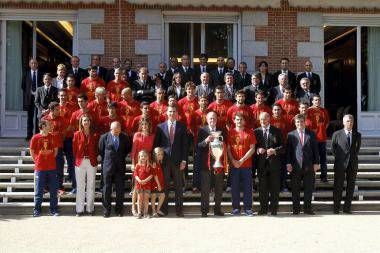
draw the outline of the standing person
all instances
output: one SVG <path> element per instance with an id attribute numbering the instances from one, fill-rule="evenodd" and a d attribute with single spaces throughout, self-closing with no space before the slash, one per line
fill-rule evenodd
<path id="1" fill-rule="evenodd" d="M 41 213 L 41 207 L 43 199 L 43 195 L 45 187 L 49 187 L 50 197 L 50 215 L 55 216 L 59 215 L 57 208 L 58 201 L 57 198 L 57 192 L 58 184 L 55 157 L 58 151 L 54 138 L 50 133 L 50 123 L 42 119 L 39 123 L 39 128 L 40 132 L 32 137 L 30 144 L 30 153 L 33 160 L 35 164 L 34 171 L 35 169 L 35 201 L 34 206 L 33 217 L 39 217 Z"/>
<path id="2" fill-rule="evenodd" d="M 114 79 L 110 80 L 107 84 L 107 89 L 106 87 L 108 98 L 108 99 L 114 102 L 120 102 L 122 99 L 121 93 L 123 89 L 129 86 L 130 85 L 126 82 L 122 80 L 122 77 L 124 70 L 123 70 L 119 68 L 115 68 L 113 72 Z"/>
<path id="3" fill-rule="evenodd" d="M 288 78 L 288 84 L 291 86 L 292 92 L 295 92 L 296 84 L 296 74 L 289 70 L 289 59 L 285 57 L 282 57 L 280 63 L 280 70 L 279 70 L 275 73 L 274 74 L 276 80 L 279 80 L 278 77 L 281 74 L 286 74 L 286 75 Z"/>
<path id="4" fill-rule="evenodd" d="M 199 129 L 199 133 L 197 139 L 198 157 L 201 174 L 201 209 L 202 217 L 207 217 L 209 210 L 209 197 L 211 185 L 211 182 L 214 182 L 215 186 L 215 198 L 214 215 L 219 216 L 225 216 L 221 209 L 221 205 L 223 188 L 223 182 L 224 174 L 228 169 L 226 151 L 224 146 L 224 154 L 221 160 L 223 164 L 223 168 L 212 168 L 215 161 L 212 155 L 211 156 L 209 145 L 214 139 L 212 132 L 221 131 L 223 130 L 217 128 L 217 116 L 215 112 L 209 112 L 206 117 L 207 125 Z"/>
<path id="5" fill-rule="evenodd" d="M 272 112 L 272 109 L 267 105 L 265 103 L 265 92 L 260 90 L 256 92 L 255 97 L 256 103 L 250 106 L 250 107 L 252 110 L 253 115 L 255 124 L 256 126 L 260 126 L 260 119 L 259 117 L 262 112 L 266 112 L 269 114 L 273 113 Z"/>
<path id="6" fill-rule="evenodd" d="M 231 167 L 231 175 L 232 209 L 233 207 L 232 215 L 240 215 L 240 189 L 242 185 L 244 195 L 243 198 L 245 216 L 253 216 L 252 205 L 252 157 L 255 151 L 256 139 L 251 129 L 246 129 L 244 117 L 241 113 L 236 113 L 234 116 L 235 127 L 231 128 L 228 133 L 228 144 L 227 149 Z"/>
<path id="7" fill-rule="evenodd" d="M 245 104 L 245 92 L 242 90 L 240 90 L 236 92 L 235 97 L 236 103 L 229 108 L 227 112 L 227 128 L 230 129 L 234 127 L 234 121 L 235 117 L 234 117 L 236 113 L 240 113 L 243 115 L 246 129 L 250 129 L 254 128 L 255 124 L 255 121 L 252 110 L 249 106 Z"/>
<path id="8" fill-rule="evenodd" d="M 269 72 L 269 66 L 267 62 L 266 61 L 262 61 L 258 64 L 259 72 L 258 74 L 263 88 L 266 92 L 267 92 L 275 86 L 276 80 L 275 82 L 275 77 L 270 73 Z"/>
<path id="9" fill-rule="evenodd" d="M 234 75 L 229 72 L 228 71 L 225 75 L 224 79 L 225 83 L 224 88 L 224 94 L 225 94 L 224 98 L 233 102 L 235 97 L 235 93 L 237 90 L 236 85 L 234 81 Z"/>
<path id="10" fill-rule="evenodd" d="M 126 132 L 130 138 L 130 140 L 133 136 L 133 134 L 131 130 L 133 121 L 135 117 L 141 114 L 140 105 L 139 101 L 134 100 L 132 95 L 132 91 L 130 87 L 128 87 L 123 89 L 121 93 L 122 95 L 122 101 L 118 102 L 117 106 L 118 110 L 118 115 L 123 118 L 124 124 L 124 128 L 130 130 Z"/>
<path id="11" fill-rule="evenodd" d="M 66 83 L 67 87 L 65 88 L 67 95 L 67 99 L 69 103 L 77 104 L 77 97 L 80 92 L 80 91 L 76 86 L 76 80 L 72 74 L 68 74 L 66 78 Z"/>
<path id="12" fill-rule="evenodd" d="M 254 73 L 251 77 L 250 84 L 243 88 L 244 91 L 246 95 L 246 99 L 245 102 L 247 105 L 251 105 L 255 103 L 256 102 L 255 97 L 256 93 L 259 91 L 263 91 L 262 88 L 259 77 L 259 75 Z M 266 95 L 265 93 L 264 98 Z"/>
<path id="13" fill-rule="evenodd" d="M 225 62 L 224 57 L 220 56 L 217 59 L 217 68 L 213 70 L 210 74 L 213 86 L 213 87 L 222 86 L 225 84 L 224 77 L 227 71 L 225 67 Z"/>
<path id="14" fill-rule="evenodd" d="M 306 60 L 304 66 L 305 68 L 305 72 L 302 73 L 297 76 L 297 80 L 296 85 L 297 83 L 297 88 L 299 88 L 300 82 L 301 79 L 306 77 L 307 78 L 310 80 L 310 92 L 317 94 L 319 94 L 321 89 L 321 85 L 320 76 L 317 74 L 313 72 L 312 73 L 313 66 L 312 62 L 310 60 Z"/>
<path id="15" fill-rule="evenodd" d="M 133 63 L 131 59 L 127 58 L 124 61 L 124 66 L 126 73 L 127 80 L 130 84 L 134 82 L 134 81 L 138 79 L 138 75 L 134 70 L 133 72 L 132 67 Z"/>
<path id="16" fill-rule="evenodd" d="M 346 191 L 346 195 L 343 210 L 344 213 L 351 214 L 351 204 L 353 196 L 357 172 L 358 170 L 358 157 L 361 146 L 361 134 L 353 129 L 354 121 L 354 117 L 350 114 L 348 114 L 343 117 L 343 122 L 344 128 L 333 133 L 331 150 L 335 158 L 334 165 L 334 213 L 339 214 L 345 177 L 347 182 Z"/>
<path id="17" fill-rule="evenodd" d="M 154 142 L 154 147 L 161 147 L 164 149 L 165 155 L 163 166 L 164 167 L 165 187 L 165 200 L 161 210 L 166 214 L 168 213 L 168 197 L 170 182 L 170 175 L 172 175 L 174 180 L 176 215 L 179 217 L 183 217 L 183 199 L 182 180 L 183 170 L 186 168 L 188 156 L 188 146 L 186 125 L 176 120 L 178 112 L 176 107 L 168 106 L 167 112 L 168 120 L 158 125 Z"/>
<path id="18" fill-rule="evenodd" d="M 155 113 L 158 117 L 157 119 L 158 123 L 161 123 L 165 121 L 165 114 L 168 105 L 166 100 L 165 99 L 165 90 L 162 88 L 158 88 L 155 92 L 156 100 L 150 104 L 150 108 L 154 110 L 157 113 Z"/>
<path id="19" fill-rule="evenodd" d="M 95 90 L 95 100 L 92 101 L 88 103 L 88 109 L 95 115 L 97 119 L 101 119 L 103 117 L 108 115 L 107 106 L 106 95 L 106 91 L 104 87 L 97 87 Z"/>
<path id="20" fill-rule="evenodd" d="M 150 164 L 148 152 L 145 150 L 141 150 L 138 154 L 138 160 L 137 164 L 133 174 L 135 181 L 135 190 L 138 195 L 138 218 L 140 219 L 144 216 L 145 218 L 149 218 L 148 212 L 149 202 L 149 198 L 151 191 L 151 181 L 153 177 L 152 172 L 152 168 Z"/>
<path id="21" fill-rule="evenodd" d="M 110 132 L 102 135 L 99 141 L 99 152 L 101 159 L 103 174 L 103 178 L 104 182 L 102 195 L 103 209 L 103 217 L 107 218 L 110 217 L 111 211 L 111 202 L 112 184 L 115 183 L 116 199 L 115 214 L 121 217 L 124 213 L 124 204 L 123 204 L 125 189 L 125 179 L 126 163 L 125 159 L 131 148 L 130 142 L 125 134 L 121 132 L 121 126 L 119 122 L 112 122 L 110 128 Z"/>
<path id="22" fill-rule="evenodd" d="M 228 109 L 234 104 L 230 101 L 224 99 L 224 87 L 222 86 L 217 86 L 215 89 L 215 96 L 216 100 L 209 105 L 208 109 L 216 112 L 218 117 L 218 121 L 217 124 L 218 128 L 220 128 L 224 130 L 226 130 L 227 120 L 227 113 Z"/>
<path id="23" fill-rule="evenodd" d="M 293 122 L 294 117 L 299 113 L 299 105 L 298 101 L 292 98 L 292 90 L 290 86 L 286 86 L 285 88 L 284 97 L 276 102 L 277 104 L 281 105 L 283 111 L 283 115 L 289 126 L 293 127 L 290 129 L 294 129 Z"/>
<path id="24" fill-rule="evenodd" d="M 48 105 L 52 102 L 58 102 L 58 90 L 56 87 L 52 86 L 52 78 L 50 73 L 45 73 L 43 76 L 43 80 L 44 86 L 37 88 L 36 93 L 34 104 L 38 111 L 37 116 L 39 120 L 44 114 L 48 113 Z"/>
<path id="25" fill-rule="evenodd" d="M 156 77 L 160 78 L 162 82 L 162 88 L 166 90 L 169 86 L 170 84 L 171 86 L 172 76 L 173 74 L 169 72 L 168 72 L 167 68 L 167 64 L 164 62 L 160 62 L 159 65 L 159 71 L 160 72 L 156 73 Z"/>
<path id="26" fill-rule="evenodd" d="M 212 102 L 213 98 L 213 88 L 215 88 L 210 85 L 210 77 L 209 73 L 205 72 L 204 72 L 200 74 L 200 83 L 197 87 L 196 85 L 196 89 L 195 93 L 197 97 L 203 96 L 203 95 L 207 96 L 209 102 Z"/>
<path id="27" fill-rule="evenodd" d="M 193 83 L 194 79 L 194 70 L 190 65 L 190 59 L 189 55 L 184 54 L 181 58 L 181 64 L 182 66 L 178 68 L 178 72 L 181 74 L 182 78 L 182 86 L 184 86 L 187 82 L 192 81 Z"/>
<path id="28" fill-rule="evenodd" d="M 251 76 L 248 72 L 247 74 L 247 63 L 245 62 L 240 62 L 239 67 L 239 71 L 237 75 L 237 79 L 236 81 L 237 85 L 237 89 L 243 89 L 251 84 Z"/>
<path id="29" fill-rule="evenodd" d="M 97 71 L 97 67 L 95 66 L 89 67 L 88 68 L 89 77 L 85 78 L 81 83 L 80 89 L 82 93 L 84 93 L 87 95 L 89 103 L 95 99 L 95 92 L 96 88 L 101 87 L 105 87 L 105 83 L 102 78 L 98 76 Z"/>
<path id="30" fill-rule="evenodd" d="M 321 97 L 318 95 L 314 95 L 312 98 L 312 106 L 307 109 L 306 114 L 306 118 L 308 121 L 309 129 L 315 133 L 318 144 L 319 154 L 320 160 L 321 172 L 320 177 L 321 181 L 325 183 L 328 182 L 327 177 L 327 154 L 326 150 L 327 132 L 327 128 L 329 124 L 329 115 L 326 109 L 321 107 Z"/>
<path id="31" fill-rule="evenodd" d="M 186 96 L 186 94 L 184 86 L 182 86 L 182 76 L 180 72 L 177 72 L 173 75 L 172 80 L 172 85 L 168 87 L 167 91 L 167 95 L 168 97 L 172 95 L 174 95 L 175 96 L 177 100 L 179 100 Z"/>
<path id="32" fill-rule="evenodd" d="M 30 140 L 33 135 L 38 132 L 38 127 L 37 108 L 34 103 L 36 94 L 36 91 L 38 87 L 42 86 L 42 82 L 43 76 L 41 72 L 38 68 L 38 63 L 36 59 L 31 59 L 29 62 L 29 69 L 23 74 L 21 86 L 23 93 L 23 108 L 27 113 L 27 133 L 26 140 Z"/>
<path id="33" fill-rule="evenodd" d="M 106 79 L 104 80 L 107 85 L 108 85 L 109 82 L 115 79 L 115 73 L 116 69 L 120 69 L 121 65 L 121 63 L 120 58 L 116 57 L 115 56 L 112 60 L 112 68 L 108 70 L 107 69 Z"/>
<path id="34" fill-rule="evenodd" d="M 299 84 L 300 86 L 297 90 L 296 96 L 297 100 L 301 103 L 302 102 L 307 103 L 309 107 L 310 106 L 312 102 L 313 96 L 317 94 L 311 92 L 310 87 L 310 81 L 307 77 L 301 79 Z"/>
<path id="35" fill-rule="evenodd" d="M 254 130 L 257 141 L 256 151 L 257 149 L 256 168 L 258 169 L 259 185 L 259 192 L 260 208 L 259 215 L 265 215 L 268 211 L 268 203 L 270 199 L 270 210 L 272 215 L 277 215 L 280 189 L 280 177 L 282 162 L 281 154 L 285 154 L 285 148 L 283 143 L 281 130 L 271 125 L 270 124 L 270 114 L 266 112 L 261 112 L 259 118 L 261 127 L 257 128 Z"/>
<path id="36" fill-rule="evenodd" d="M 95 68 L 96 70 L 97 76 L 99 76 L 103 81 L 103 83 L 106 79 L 107 73 L 107 69 L 101 66 L 100 67 L 101 61 L 101 56 L 99 55 L 93 55 L 91 61 L 91 66 Z"/>
<path id="37" fill-rule="evenodd" d="M 68 69 L 67 73 L 73 75 L 75 79 L 75 84 L 76 88 L 80 88 L 80 85 L 83 79 L 84 79 L 88 76 L 88 72 L 86 70 L 79 67 L 80 65 L 80 58 L 77 56 L 72 56 L 70 61 L 71 65 L 72 66 Z"/>
<path id="38" fill-rule="evenodd" d="M 99 136 L 93 131 L 91 119 L 88 115 L 85 114 L 80 117 L 79 124 L 79 131 L 74 132 L 73 145 L 73 150 L 75 158 L 75 176 L 77 181 L 76 204 L 76 216 L 81 216 L 84 214 L 84 210 L 85 198 L 86 200 L 86 210 L 91 216 L 94 215 L 95 180 L 97 168 L 97 156 L 98 152 L 97 147 Z"/>
<path id="39" fill-rule="evenodd" d="M 294 216 L 300 214 L 300 195 L 301 181 L 303 181 L 304 197 L 304 214 L 313 215 L 315 214 L 312 208 L 312 194 L 314 189 L 315 179 L 315 173 L 319 168 L 319 161 L 318 146 L 315 135 L 313 132 L 305 128 L 305 119 L 304 115 L 298 114 L 295 117 L 296 130 L 289 132 L 287 138 L 287 170 L 291 173 L 292 179 L 292 190 L 293 212 Z"/>
<path id="40" fill-rule="evenodd" d="M 162 148 L 156 147 L 153 152 L 153 156 L 152 173 L 154 177 L 152 181 L 152 186 L 151 205 L 152 209 L 153 217 L 159 216 L 163 216 L 164 214 L 161 210 L 162 205 L 165 199 L 164 186 L 165 186 L 163 170 L 162 166 L 164 157 L 164 151 Z M 156 209 L 156 200 L 158 197 L 158 204 Z"/>
<path id="41" fill-rule="evenodd" d="M 65 79 L 67 71 L 66 70 L 66 66 L 63 64 L 58 64 L 57 69 L 57 75 L 52 81 L 52 85 L 60 90 L 67 87 L 66 81 Z"/>
<path id="42" fill-rule="evenodd" d="M 133 98 L 140 102 L 148 102 L 150 103 L 154 101 L 154 85 L 151 80 L 148 74 L 148 68 L 144 67 L 141 67 L 138 72 L 138 80 L 135 80 L 131 85 L 133 96 Z"/>

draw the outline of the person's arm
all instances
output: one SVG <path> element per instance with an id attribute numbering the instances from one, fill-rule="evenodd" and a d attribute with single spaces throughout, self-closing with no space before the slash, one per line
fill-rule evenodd
<path id="1" fill-rule="evenodd" d="M 357 137 L 356 148 L 356 155 L 358 155 L 361 147 L 361 135 L 358 131 L 357 133 Z"/>
<path id="2" fill-rule="evenodd" d="M 162 189 L 157 175 L 153 177 L 155 178 L 154 179 L 157 185 L 159 191 L 163 190 Z"/>
<path id="3" fill-rule="evenodd" d="M 32 149 L 30 149 L 30 154 L 32 158 L 33 161 L 35 161 L 35 151 Z"/>
<path id="4" fill-rule="evenodd" d="M 246 153 L 238 162 L 241 164 L 242 164 L 249 158 L 254 154 L 255 150 L 255 144 L 251 144 L 250 147 L 250 148 Z"/>
<path id="5" fill-rule="evenodd" d="M 292 140 L 292 135 L 289 133 L 288 132 L 287 138 L 288 142 L 287 140 L 286 157 L 287 171 L 290 172 L 292 172 L 293 169 L 292 164 L 293 151 Z"/>
<path id="6" fill-rule="evenodd" d="M 142 181 L 136 174 L 135 179 L 138 183 L 142 184 Z"/>
<path id="7" fill-rule="evenodd" d="M 334 157 L 336 155 L 337 145 L 338 145 L 337 142 L 337 132 L 334 132 L 332 137 L 331 150 L 331 151 Z"/>
<path id="8" fill-rule="evenodd" d="M 149 176 L 145 179 L 140 182 L 144 184 L 145 184 L 151 180 L 153 176 L 154 175 L 151 175 Z"/>
<path id="9" fill-rule="evenodd" d="M 56 157 L 58 152 L 58 148 L 56 146 L 54 149 L 54 156 Z"/>
<path id="10" fill-rule="evenodd" d="M 227 153 L 228 157 L 234 168 L 239 168 L 240 166 L 240 165 L 237 160 L 235 160 L 232 154 L 230 147 L 230 145 L 228 145 L 227 148 Z"/>
<path id="11" fill-rule="evenodd" d="M 101 156 L 101 160 L 105 159 L 104 158 L 105 150 L 105 140 L 107 135 L 103 135 L 103 137 L 102 135 L 99 141 L 98 147 L 99 155 Z"/>

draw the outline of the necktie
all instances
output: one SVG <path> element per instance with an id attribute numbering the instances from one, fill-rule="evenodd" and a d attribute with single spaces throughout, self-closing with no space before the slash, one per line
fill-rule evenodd
<path id="1" fill-rule="evenodd" d="M 115 150 L 118 150 L 119 145 L 119 141 L 118 137 L 115 136 L 114 139 L 114 146 Z"/>
<path id="2" fill-rule="evenodd" d="M 74 71 L 74 75 L 77 75 L 77 69 L 75 67 Z"/>
<path id="3" fill-rule="evenodd" d="M 347 134 L 347 141 L 349 145 L 350 147 L 351 145 L 351 136 L 350 138 L 351 133 L 349 131 Z"/>
<path id="4" fill-rule="evenodd" d="M 268 140 L 268 130 L 266 129 L 264 129 L 264 139 L 265 147 L 268 148 L 268 143 L 269 145 Z"/>
<path id="5" fill-rule="evenodd" d="M 36 90 L 37 85 L 36 82 L 37 82 L 36 71 L 33 71 L 32 80 L 32 84 L 31 88 L 34 93 Z"/>
<path id="6" fill-rule="evenodd" d="M 46 90 L 46 94 L 49 95 L 50 88 L 47 88 Z"/>
<path id="7" fill-rule="evenodd" d="M 219 71 L 220 76 L 221 75 L 223 74 L 223 70 L 221 68 Z"/>
<path id="8" fill-rule="evenodd" d="M 309 72 L 307 72 L 307 76 L 310 81 L 311 78 L 311 73 Z"/>
<path id="9" fill-rule="evenodd" d="M 169 136 L 171 145 L 173 144 L 174 140 L 174 123 L 171 123 L 170 125 Z"/>
<path id="10" fill-rule="evenodd" d="M 187 72 L 187 67 L 184 68 L 185 72 L 186 74 Z"/>
<path id="11" fill-rule="evenodd" d="M 300 140 L 302 147 L 304 144 L 304 134 L 302 130 L 301 130 L 299 134 L 300 136 Z"/>

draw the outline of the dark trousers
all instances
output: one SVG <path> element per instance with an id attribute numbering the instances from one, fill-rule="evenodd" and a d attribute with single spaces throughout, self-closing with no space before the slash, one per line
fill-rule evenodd
<path id="1" fill-rule="evenodd" d="M 53 213 L 57 212 L 58 199 L 57 198 L 57 184 L 58 186 L 57 174 L 56 170 L 49 170 L 47 171 L 35 171 L 35 195 L 34 212 L 36 212 L 40 213 L 41 211 L 41 205 L 42 205 L 44 189 L 48 187 L 50 194 L 50 212 Z"/>
<path id="2" fill-rule="evenodd" d="M 327 161 L 326 146 L 326 142 L 318 142 L 318 146 L 320 161 L 320 170 L 321 172 L 320 177 L 321 179 L 326 178 L 327 178 Z"/>
<path id="3" fill-rule="evenodd" d="M 216 212 L 220 212 L 221 210 L 221 205 L 223 189 L 223 184 L 224 172 L 216 174 L 215 175 L 213 171 L 206 169 L 202 169 L 201 174 L 201 212 L 204 213 L 208 213 L 209 211 L 209 201 L 210 189 L 212 185 L 213 182 L 214 184 L 214 191 L 215 195 L 214 199 L 215 199 L 214 213 Z"/>
<path id="4" fill-rule="evenodd" d="M 116 200 L 115 213 L 119 213 L 123 212 L 124 203 L 125 185 L 125 171 L 120 169 L 118 171 L 106 170 L 103 171 L 104 182 L 103 187 L 102 193 L 103 211 L 105 213 L 110 213 L 111 211 L 111 203 L 112 185 L 114 182 L 116 194 Z"/>
<path id="5" fill-rule="evenodd" d="M 293 168 L 292 174 L 291 177 L 292 191 L 293 211 L 300 211 L 300 197 L 301 185 L 301 181 L 303 181 L 304 197 L 304 210 L 311 210 L 312 206 L 311 204 L 312 198 L 312 194 L 314 189 L 315 177 L 315 173 L 313 169 L 312 168 L 299 170 Z"/>
<path id="6" fill-rule="evenodd" d="M 270 209 L 272 212 L 278 210 L 279 197 L 280 187 L 280 170 L 276 169 L 271 169 L 269 165 L 263 168 L 259 168 L 259 190 L 260 212 L 266 213 L 268 210 L 268 203 L 270 200 Z"/>
<path id="7" fill-rule="evenodd" d="M 58 152 L 56 158 L 57 167 L 58 181 L 58 187 L 59 189 L 63 189 L 64 174 L 64 156 L 66 156 L 67 166 L 70 181 L 72 182 L 72 189 L 76 189 L 75 169 L 74 164 L 74 159 L 72 145 L 72 138 L 66 138 L 63 143 L 63 147 L 58 149 Z"/>
<path id="8" fill-rule="evenodd" d="M 253 209 L 252 208 L 252 172 L 251 168 L 232 168 L 231 171 L 231 179 L 232 205 L 233 209 L 239 209 L 240 211 L 240 183 L 242 183 L 243 191 L 243 199 L 244 209 L 245 211 Z"/>
<path id="9" fill-rule="evenodd" d="M 180 171 L 179 166 L 179 165 L 175 166 L 170 162 L 170 158 L 169 157 L 165 163 L 163 173 L 164 171 L 165 187 L 165 198 L 162 206 L 162 210 L 164 213 L 168 213 L 168 200 L 169 196 L 170 180 L 170 175 L 172 175 L 174 184 L 175 192 L 175 202 L 176 212 L 180 212 L 182 211 L 183 203 L 183 188 L 182 190 L 183 184 L 183 171 Z"/>
<path id="10" fill-rule="evenodd" d="M 35 97 L 32 95 L 31 94 L 32 103 L 29 107 L 28 111 L 27 112 L 27 138 L 30 138 L 35 134 L 39 132 L 38 122 L 37 113 L 37 109 L 35 106 L 34 101 Z"/>
<path id="11" fill-rule="evenodd" d="M 199 156 L 200 156 L 199 151 L 196 147 L 195 149 L 195 152 L 193 166 L 193 180 L 192 187 L 195 188 L 200 189 L 201 187 L 201 177 L 202 179 L 201 172 L 201 160 Z"/>
<path id="12" fill-rule="evenodd" d="M 346 170 L 335 170 L 334 173 L 334 189 L 333 193 L 334 203 L 334 210 L 338 211 L 340 208 L 342 198 L 342 194 L 345 178 L 347 182 L 346 191 L 346 195 L 343 210 L 347 210 L 348 212 L 351 208 L 351 205 L 353 197 L 356 178 L 357 172 L 357 170 L 352 168 L 350 164 Z"/>
<path id="13" fill-rule="evenodd" d="M 288 172 L 286 166 L 286 160 L 285 155 L 280 155 L 281 162 L 280 177 L 280 181 L 281 189 L 286 188 L 287 188 L 287 181 L 286 181 L 288 177 Z"/>

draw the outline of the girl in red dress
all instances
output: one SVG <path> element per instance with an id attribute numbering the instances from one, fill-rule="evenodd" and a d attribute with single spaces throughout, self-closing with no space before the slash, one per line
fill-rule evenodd
<path id="1" fill-rule="evenodd" d="M 164 213 L 160 210 L 165 198 L 164 187 L 164 177 L 163 173 L 162 166 L 164 155 L 164 151 L 161 147 L 156 147 L 153 152 L 153 159 L 154 161 L 152 167 L 152 173 L 154 177 L 154 180 L 152 180 L 152 187 L 151 204 L 153 217 L 162 216 L 164 216 Z M 156 198 L 158 198 L 158 205 L 156 210 L 156 208 Z"/>
<path id="2" fill-rule="evenodd" d="M 149 218 L 148 212 L 150 192 L 151 192 L 151 180 L 153 176 L 152 173 L 152 168 L 149 162 L 149 153 L 145 150 L 141 150 L 138 154 L 138 162 L 135 167 L 134 174 L 135 184 L 135 188 L 134 188 L 138 195 L 138 218 L 140 219 L 144 216 L 145 218 Z"/>

